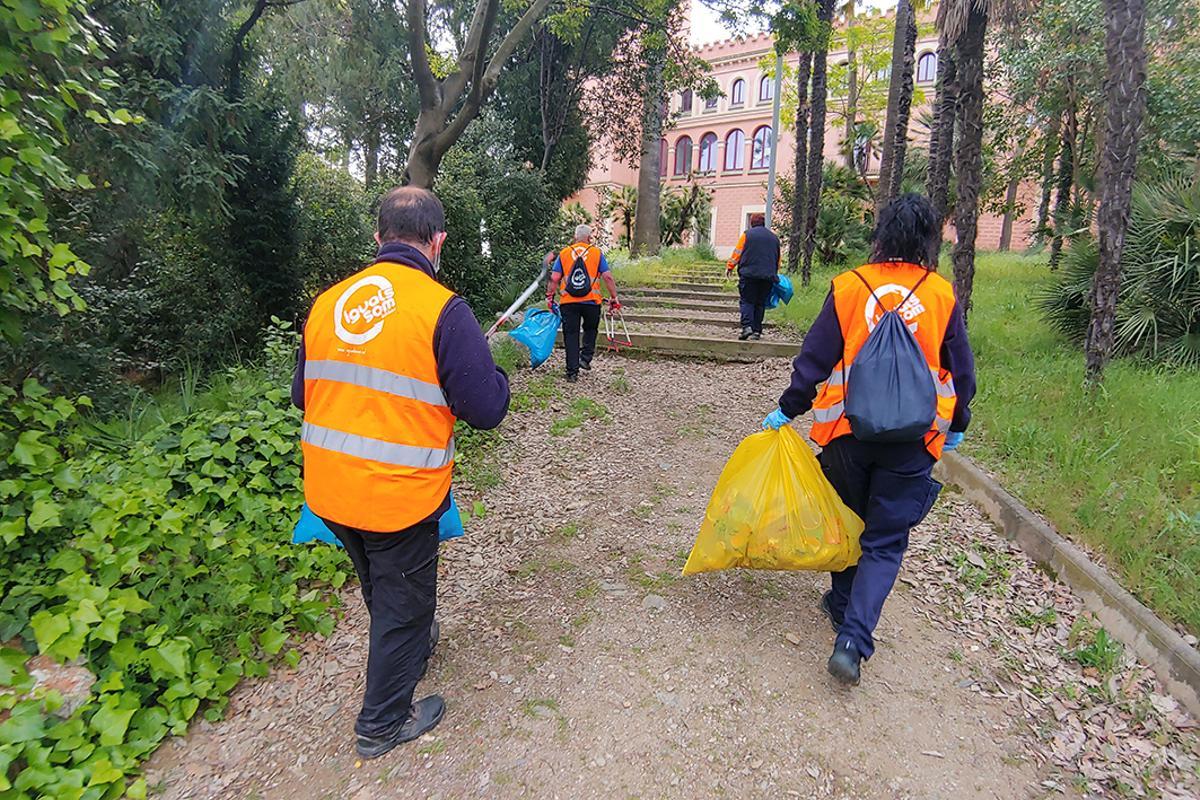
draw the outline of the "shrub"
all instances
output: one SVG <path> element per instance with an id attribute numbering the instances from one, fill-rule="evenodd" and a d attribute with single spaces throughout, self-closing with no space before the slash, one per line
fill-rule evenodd
<path id="1" fill-rule="evenodd" d="M 1200 367 L 1200 169 L 1189 173 L 1175 173 L 1156 181 L 1135 185 L 1132 211 L 1122 258 L 1122 283 L 1116 323 L 1117 352 L 1175 366 Z M 1091 235 L 1081 234 L 1074 242 L 1063 261 L 1060 280 L 1035 298 L 1049 324 L 1074 342 L 1081 343 L 1086 335 L 1090 317 L 1089 293 L 1098 261 L 1098 247 Z"/>
<path id="2" fill-rule="evenodd" d="M 297 159 L 292 185 L 298 204 L 297 222 L 299 255 L 307 294 L 312 295 L 353 274 L 373 258 L 375 251 L 373 238 L 374 226 L 371 211 L 373 199 L 357 179 L 345 171 L 332 166 L 315 154 L 301 153 Z"/>

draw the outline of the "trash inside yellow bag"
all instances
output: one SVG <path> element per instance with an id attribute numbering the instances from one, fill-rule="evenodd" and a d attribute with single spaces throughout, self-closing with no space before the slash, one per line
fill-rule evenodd
<path id="1" fill-rule="evenodd" d="M 862 551 L 858 542 L 864 526 L 860 518 L 843 503 L 822 472 L 814 454 L 794 429 L 786 426 L 777 431 L 763 431 L 747 437 L 734 452 L 720 476 L 707 509 L 705 519 L 683 571 L 684 575 L 739 567 L 776 570 L 839 571 L 857 563 Z"/>

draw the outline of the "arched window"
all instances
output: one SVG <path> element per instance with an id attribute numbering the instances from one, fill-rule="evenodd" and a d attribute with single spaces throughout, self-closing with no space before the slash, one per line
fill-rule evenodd
<path id="1" fill-rule="evenodd" d="M 667 175 L 668 167 L 667 155 L 668 151 L 667 146 L 667 140 L 663 137 L 660 141 L 660 177 L 664 177 Z"/>
<path id="2" fill-rule="evenodd" d="M 705 99 L 705 110 L 713 110 L 717 109 L 718 105 L 718 98 L 716 96 Z"/>
<path id="3" fill-rule="evenodd" d="M 744 169 L 745 141 L 744 133 L 739 129 L 734 129 L 727 136 L 725 142 L 725 150 L 724 169 L 728 171 L 736 171 Z"/>
<path id="4" fill-rule="evenodd" d="M 774 85 L 772 77 L 765 75 L 760 79 L 759 88 L 759 100 L 760 102 L 773 100 L 774 92 L 773 94 Z"/>
<path id="5" fill-rule="evenodd" d="M 917 82 L 932 82 L 936 81 L 938 63 L 937 56 L 935 52 L 926 52 L 919 57 L 917 69 Z"/>
<path id="6" fill-rule="evenodd" d="M 734 107 L 743 105 L 745 102 L 745 81 L 738 77 L 731 86 L 730 95 L 730 105 Z"/>
<path id="7" fill-rule="evenodd" d="M 765 169 L 769 167 L 771 151 L 771 137 L 772 131 L 769 126 L 762 126 L 755 131 L 753 138 L 751 169 Z"/>
<path id="8" fill-rule="evenodd" d="M 673 175 L 680 176 L 688 174 L 691 167 L 692 145 L 692 140 L 686 135 L 680 137 L 677 141 L 675 147 L 675 155 Z"/>
<path id="9" fill-rule="evenodd" d="M 717 167 L 717 137 L 715 133 L 710 132 L 703 135 L 699 144 L 699 159 L 698 172 L 703 173 L 712 173 L 716 171 Z"/>
<path id="10" fill-rule="evenodd" d="M 680 98 L 680 112 L 689 112 L 692 110 L 693 100 L 693 93 L 691 89 L 687 89 L 682 92 Z"/>

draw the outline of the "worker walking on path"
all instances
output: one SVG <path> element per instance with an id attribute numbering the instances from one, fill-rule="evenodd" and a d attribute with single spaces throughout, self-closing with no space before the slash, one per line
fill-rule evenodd
<path id="1" fill-rule="evenodd" d="M 778 273 L 781 262 L 781 246 L 778 237 L 765 226 L 765 215 L 760 212 L 751 215 L 749 228 L 742 233 L 727 263 L 727 274 L 738 269 L 741 323 L 740 340 L 761 339 L 765 312 L 773 289 L 778 280 Z"/>
<path id="2" fill-rule="evenodd" d="M 492 429 L 507 415 L 510 394 L 507 376 L 494 362 L 480 327 L 467 303 L 436 281 L 446 234 L 444 209 L 436 196 L 423 189 L 403 187 L 386 194 L 379 209 L 376 261 L 319 295 L 306 323 L 292 389 L 293 402 L 304 411 L 302 439 L 305 501 L 342 542 L 355 567 L 370 617 L 369 647 L 364 698 L 355 727 L 359 755 L 374 758 L 433 729 L 443 717 L 445 704 L 437 694 L 413 703 L 414 688 L 423 675 L 437 637 L 435 621 L 439 517 L 448 509 L 454 456 L 454 426 L 459 419 L 476 428 Z"/>
<path id="3" fill-rule="evenodd" d="M 591 243 L 592 231 L 589 225 L 581 224 L 576 229 L 573 243 L 562 250 L 553 261 L 547 289 L 547 303 L 551 310 L 560 309 L 566 361 L 566 379 L 572 382 L 577 381 L 579 369 L 590 370 L 600 324 L 602 297 L 598 285 L 602 279 L 608 289 L 611 314 L 621 310 L 616 285 L 605 257 L 599 248 Z M 581 325 L 583 334 L 582 347 L 580 340 Z"/>
<path id="4" fill-rule="evenodd" d="M 862 555 L 857 566 L 832 574 L 832 587 L 820 601 L 836 632 L 835 648 L 828 664 L 829 672 L 844 683 L 858 684 L 861 660 L 870 658 L 874 650 L 873 634 L 885 602 L 895 582 L 912 528 L 928 514 L 941 487 L 930 474 L 943 452 L 957 448 L 970 422 L 969 405 L 976 391 L 974 360 L 963 318 L 950 283 L 935 273 L 941 230 L 929 200 L 919 195 L 904 195 L 883 209 L 874 232 L 870 263 L 836 277 L 824 305 L 805 338 L 794 368 L 790 387 L 780 396 L 779 407 L 764 420 L 763 427 L 777 429 L 812 408 L 814 420 L 810 437 L 823 448 L 819 457 L 824 473 L 847 506 L 863 518 Z M 909 419 L 906 428 L 880 421 Z"/>

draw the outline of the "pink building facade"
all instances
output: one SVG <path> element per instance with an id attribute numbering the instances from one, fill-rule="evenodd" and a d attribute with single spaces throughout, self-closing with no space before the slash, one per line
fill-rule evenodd
<path id="1" fill-rule="evenodd" d="M 770 156 L 774 81 L 761 67 L 773 57 L 771 35 L 765 34 L 752 38 L 733 39 L 697 47 L 695 52 L 709 63 L 723 96 L 711 102 L 687 92 L 670 98 L 677 119 L 662 141 L 663 185 L 685 186 L 691 178 L 712 191 L 712 215 L 708 231 L 695 231 L 696 238 L 709 240 L 720 257 L 727 257 L 752 213 L 764 211 Z M 586 186 L 574 198 L 596 217 L 604 194 L 637 185 L 637 168 L 596 153 Z M 914 78 L 929 102 L 933 102 L 937 72 L 936 35 L 921 37 L 917 43 Z M 794 167 L 795 133 L 785 114 L 778 142 L 777 175 L 791 177 Z M 841 119 L 828 116 L 824 153 L 826 161 L 843 163 L 844 126 Z M 999 248 L 1003 217 L 985 213 L 980 216 L 977 246 L 982 250 Z M 1021 248 L 1028 242 L 1033 225 L 1032 213 L 1013 220 L 1012 247 Z M 928 134 L 915 123 L 921 110 L 913 108 L 910 141 L 924 146 Z M 878 153 L 868 162 L 867 177 L 873 180 L 878 174 Z M 829 64 L 846 63 L 845 50 L 829 52 Z M 1037 199 L 1025 197 L 1030 187 L 1021 187 L 1025 208 L 1033 208 Z M 798 54 L 787 59 L 793 69 L 798 61 Z M 953 225 L 947 225 L 946 238 L 954 237 Z M 615 221 L 604 222 L 612 231 Z"/>

